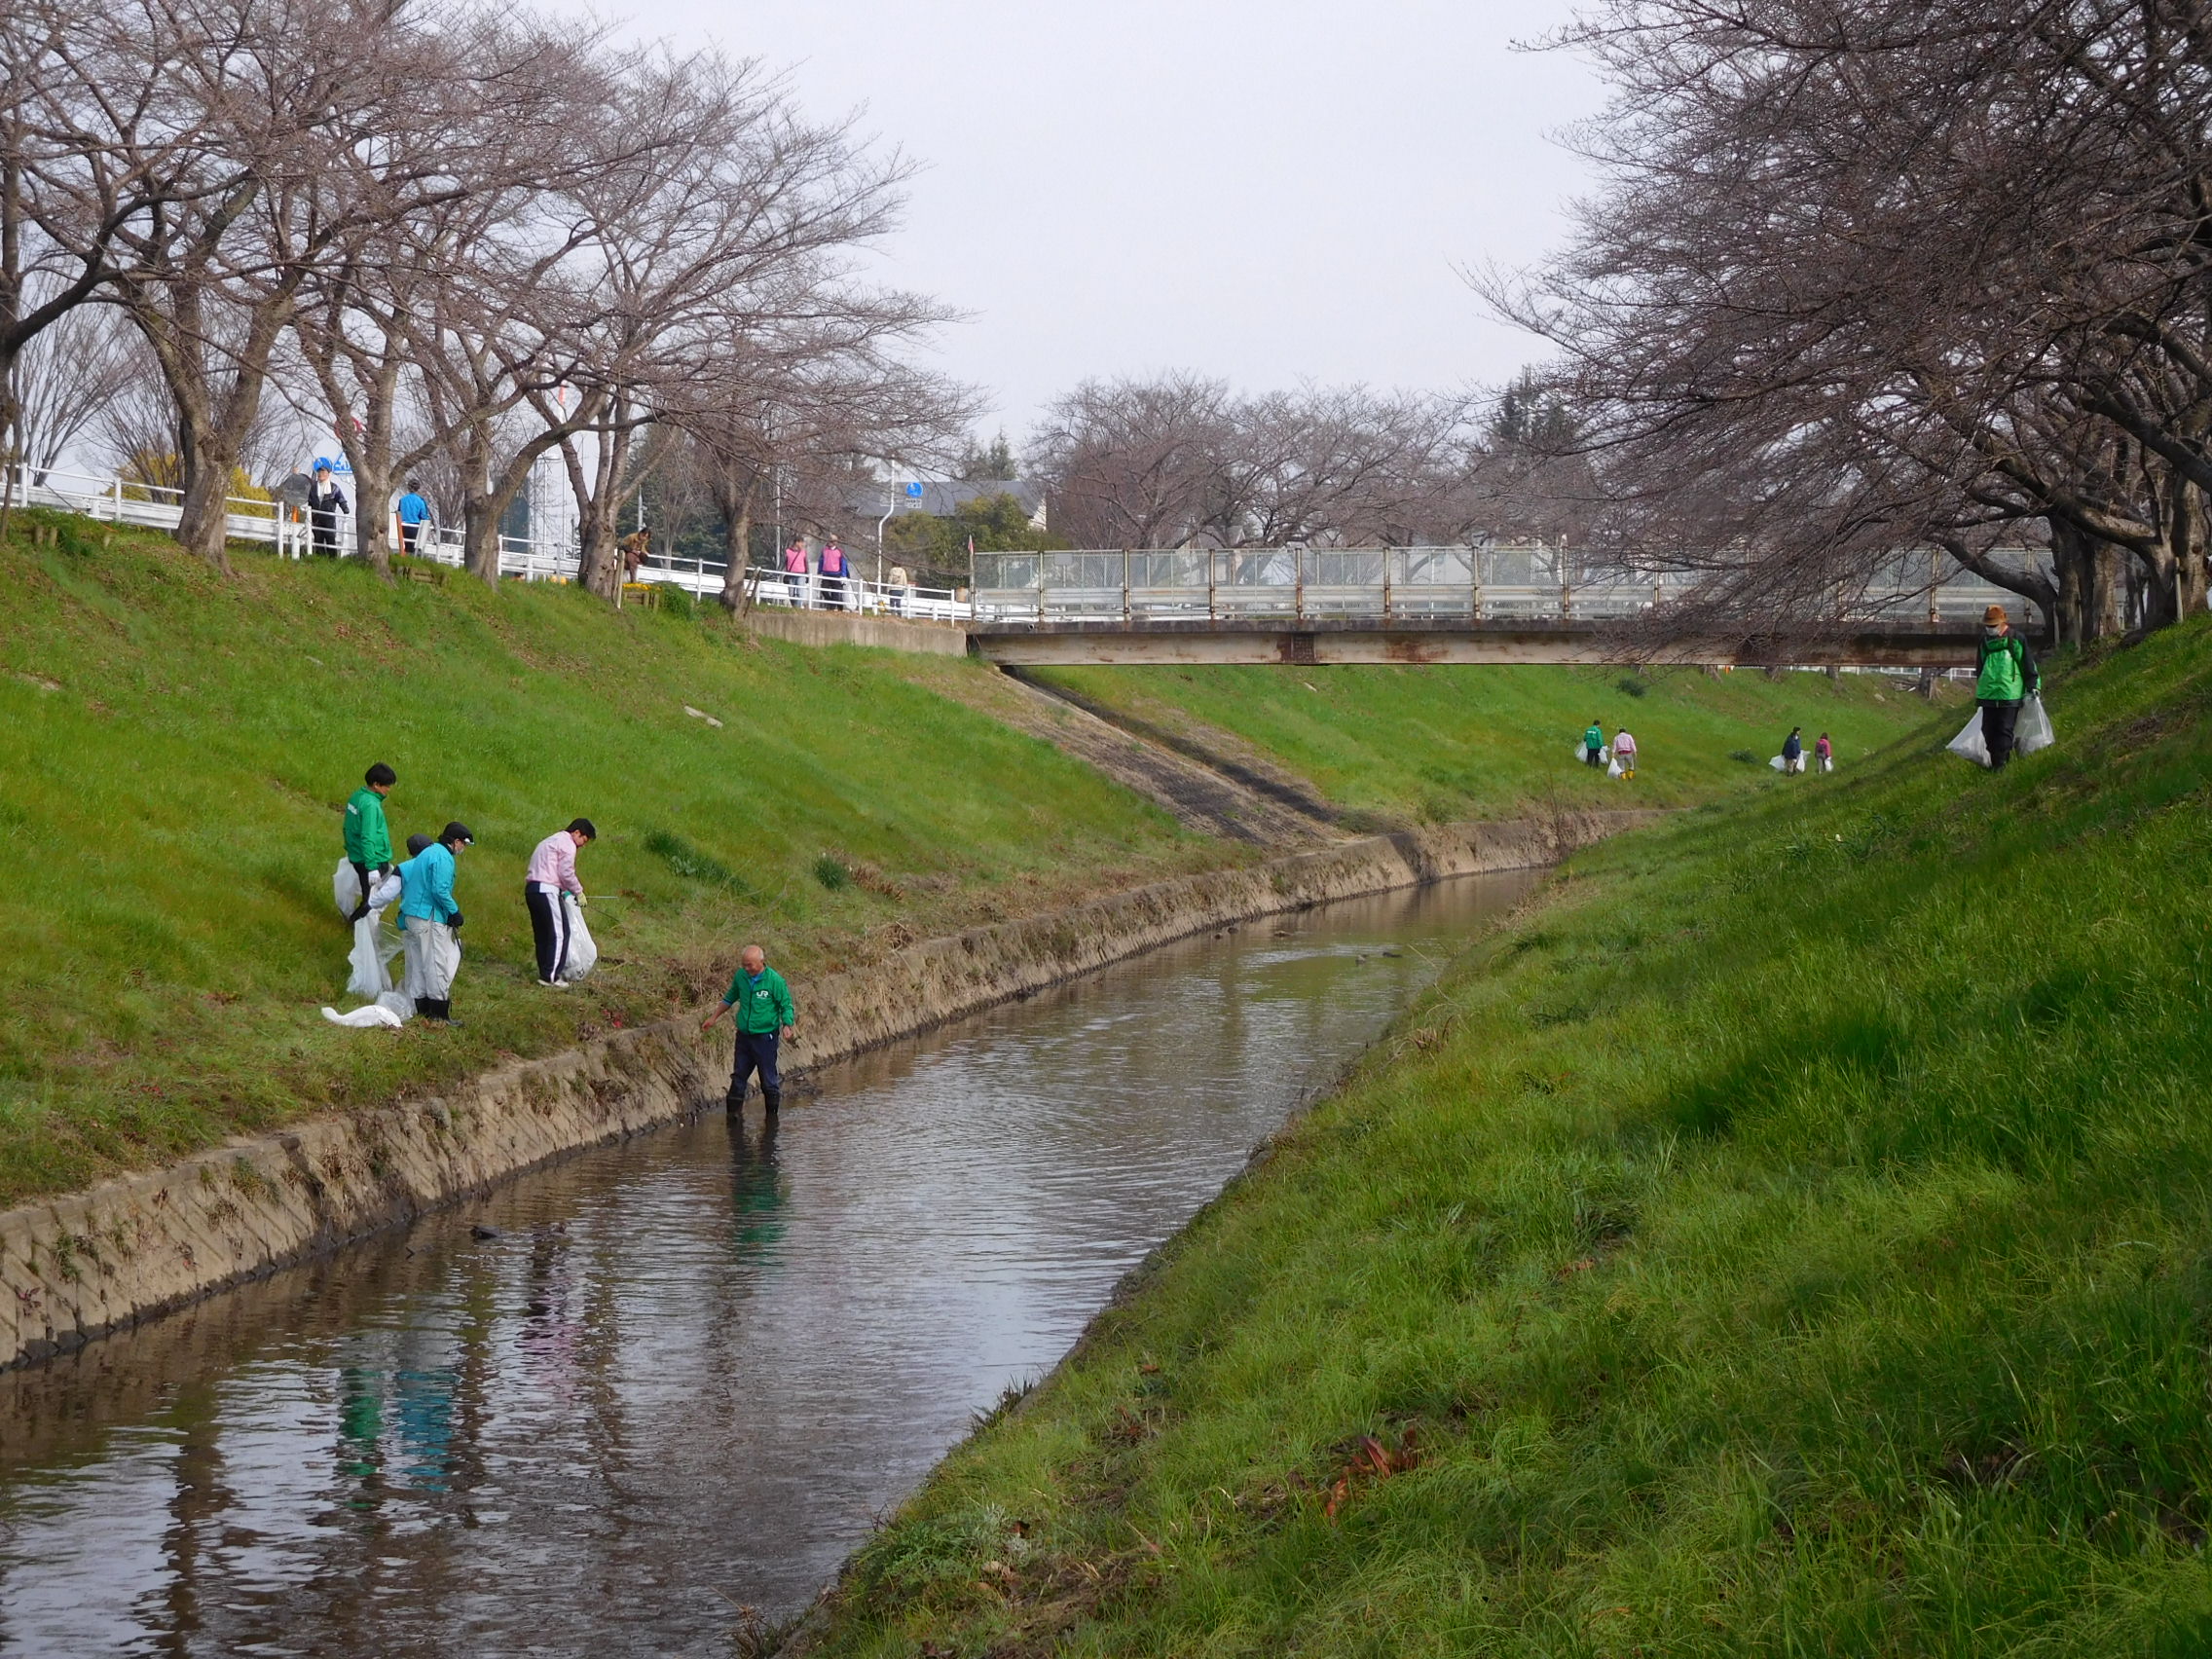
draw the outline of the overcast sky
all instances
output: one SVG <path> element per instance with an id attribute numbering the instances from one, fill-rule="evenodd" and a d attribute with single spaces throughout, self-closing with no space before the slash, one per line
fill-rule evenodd
<path id="1" fill-rule="evenodd" d="M 760 0 L 737 8 L 709 0 L 616 1 L 635 31 L 721 46 L 788 69 L 804 108 L 820 116 L 865 107 L 866 127 L 922 163 L 903 232 L 887 246 L 886 276 L 971 313 L 942 336 L 941 367 L 985 388 L 1016 440 L 1046 403 L 1082 379 L 1188 367 L 1253 390 L 1309 381 L 1439 389 L 1498 381 L 1537 352 L 1533 343 L 1488 320 L 1455 268 L 1487 260 L 1525 265 L 1560 239 L 1566 203 L 1584 186 L 1582 166 L 1550 136 L 1597 104 L 1600 89 L 1584 64 L 1567 55 L 1511 50 L 1565 18 L 1565 0 L 1124 0 L 1077 5 L 1058 0 L 939 0 L 925 7 L 886 0 Z"/>

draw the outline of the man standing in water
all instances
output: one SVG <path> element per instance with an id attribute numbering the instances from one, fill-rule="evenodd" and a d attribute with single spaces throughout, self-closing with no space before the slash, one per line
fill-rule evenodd
<path id="1" fill-rule="evenodd" d="M 736 1012 L 736 1036 L 732 1076 L 725 1101 L 726 1112 L 738 1114 L 753 1073 L 758 1071 L 767 1114 L 779 1113 L 781 1083 L 777 1057 L 781 1039 L 795 1036 L 795 1010 L 787 984 L 781 975 L 767 967 L 763 948 L 754 943 L 742 950 L 740 967 L 719 1005 L 702 1021 L 701 1030 L 709 1029 L 734 1008 Z"/>

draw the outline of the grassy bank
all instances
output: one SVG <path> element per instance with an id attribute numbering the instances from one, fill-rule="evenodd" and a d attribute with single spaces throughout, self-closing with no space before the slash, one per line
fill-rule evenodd
<path id="1" fill-rule="evenodd" d="M 1826 791 L 1774 791 L 1583 855 L 1547 902 L 1477 950 L 1343 1090 L 1289 1133 L 1274 1160 L 1187 1232 L 1050 1385 L 959 1451 L 856 1564 L 821 1651 L 839 1654 L 2197 1654 L 2212 1650 L 2212 1088 L 2207 1088 L 2212 633 L 2200 622 L 2068 676 L 2052 699 L 2063 747 L 1992 776 L 1934 752 L 1939 740 Z"/>
<path id="2" fill-rule="evenodd" d="M 377 582 L 365 569 L 240 555 L 229 581 L 153 536 L 123 535 L 106 547 L 60 520 L 17 514 L 18 537 L 0 553 L 0 1201 L 82 1182 L 326 1105 L 370 1100 L 663 1013 L 718 981 L 752 937 L 796 972 L 858 963 L 909 939 L 1239 856 L 1186 834 L 1148 803 L 940 692 L 981 669 L 960 661 L 753 644 L 712 625 L 648 611 L 618 614 L 567 588 Z M 395 841 L 460 817 L 477 832 L 459 874 L 465 959 L 455 1002 L 463 1029 L 359 1033 L 327 1026 L 316 1006 L 341 1000 L 349 937 L 329 898 L 344 798 L 377 758 L 400 774 L 388 804 Z M 581 812 L 603 830 L 579 862 L 607 969 L 568 999 L 536 990 L 520 884 L 531 846 Z M 27 545 L 38 522 L 57 525 L 59 546 Z"/>
<path id="3" fill-rule="evenodd" d="M 1323 670 L 1203 666 L 1036 670 L 1034 679 L 1169 736 L 1187 736 L 1233 758 L 1254 755 L 1309 783 L 1338 807 L 1381 820 L 1438 822 L 1517 815 L 1530 800 L 1556 799 L 1567 805 L 1681 806 L 1762 786 L 1772 778 L 1765 765 L 1792 725 L 1831 733 L 1842 768 L 1858 766 L 1926 714 L 1926 706 L 1887 677 L 1736 672 L 1710 678 L 1697 670 L 1337 667 Z M 1570 751 L 1594 716 L 1610 736 L 1624 725 L 1638 738 L 1642 763 L 1633 785 L 1572 768 Z"/>
<path id="4" fill-rule="evenodd" d="M 508 583 L 497 596 L 464 578 L 383 585 L 357 565 L 291 564 L 240 549 L 226 580 L 155 535 L 19 512 L 0 571 L 0 1203 L 71 1187 L 324 1107 L 380 1101 L 686 1004 L 719 983 L 741 944 L 756 937 L 794 974 L 863 965 L 913 940 L 1260 855 L 1186 833 L 1155 806 L 991 717 L 1009 689 L 971 661 L 755 642 L 711 619 L 608 608 L 570 589 Z M 464 1028 L 366 1034 L 328 1027 L 315 1010 L 341 1000 L 348 936 L 328 898 L 343 800 L 377 758 L 401 775 L 388 806 L 396 840 L 460 817 L 478 834 L 459 876 L 466 956 L 456 1000 Z M 537 991 L 519 886 L 530 847 L 579 813 L 603 830 L 580 864 L 607 967 L 574 996 Z M 1393 719 L 1346 718 L 1333 740 L 1372 770 L 1450 764 L 1489 776 L 1485 753 L 1456 751 L 1467 683 L 1399 672 L 1387 689 Z M 1772 747 L 1770 715 L 1718 724 L 1730 687 L 1653 691 L 1704 710 L 1711 745 Z M 1588 699 L 1566 671 L 1530 670 L 1480 694 L 1535 696 L 1548 727 Z M 1858 689 L 1866 730 L 1910 718 L 1919 705 Z M 1477 792 L 1486 809 L 1508 813 L 1530 771 L 1501 770 Z M 1547 734 L 1552 778 L 1601 793 Z M 1528 710 L 1501 702 L 1497 724 L 1523 722 Z"/>

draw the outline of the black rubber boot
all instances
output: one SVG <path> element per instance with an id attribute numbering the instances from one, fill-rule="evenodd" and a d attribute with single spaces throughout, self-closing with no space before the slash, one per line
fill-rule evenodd
<path id="1" fill-rule="evenodd" d="M 432 999 L 418 997 L 414 999 L 415 1014 L 418 1018 L 428 1018 L 435 1017 L 436 1002 Z"/>
<path id="2" fill-rule="evenodd" d="M 725 1112 L 732 1117 L 738 1116 L 742 1112 L 743 1094 L 733 1092 L 725 1096 Z"/>
<path id="3" fill-rule="evenodd" d="M 765 1112 L 772 1117 L 778 1114 L 780 1107 L 780 1090 L 764 1089 L 763 1094 Z"/>

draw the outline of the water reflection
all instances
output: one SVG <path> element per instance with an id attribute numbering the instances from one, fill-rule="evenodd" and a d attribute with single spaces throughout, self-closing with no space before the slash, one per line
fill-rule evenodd
<path id="1" fill-rule="evenodd" d="M 1351 1059 L 1483 915 L 1519 895 L 1523 879 L 1495 878 L 1318 911 L 1172 949 L 843 1067 L 775 1125 L 711 1116 L 517 1183 L 484 1205 L 249 1288 L 35 1371 L 0 1375 L 0 1651 L 30 1654 L 725 1654 L 742 1605 L 788 1613 L 805 1603 L 873 1522 L 1008 1383 L 1050 1367 L 1122 1274 L 1206 1199 L 1299 1099 Z"/>

